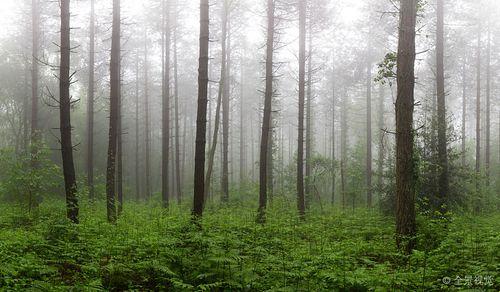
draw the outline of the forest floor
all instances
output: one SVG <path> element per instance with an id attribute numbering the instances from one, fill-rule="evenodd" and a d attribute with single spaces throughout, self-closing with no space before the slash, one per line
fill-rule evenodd
<path id="1" fill-rule="evenodd" d="M 361 209 L 342 211 L 336 208 L 312 209 L 303 222 L 295 214 L 295 201 L 277 201 L 270 207 L 266 225 L 255 224 L 255 208 L 243 207 L 241 203 L 225 206 L 208 206 L 199 229 L 190 221 L 189 207 L 172 207 L 168 212 L 154 205 L 126 202 L 125 209 L 116 226 L 106 223 L 104 202 L 84 203 L 80 211 L 81 224 L 73 225 L 64 219 L 64 201 L 44 202 L 36 211 L 28 214 L 19 206 L 1 204 L 0 209 L 0 290 L 67 291 L 71 286 L 77 291 L 115 290 L 227 291 L 429 291 L 478 289 L 484 291 L 500 291 L 500 214 L 478 216 L 454 215 L 449 219 L 433 219 L 420 216 L 418 246 L 410 257 L 397 252 L 394 242 L 394 219 L 369 210 Z"/>

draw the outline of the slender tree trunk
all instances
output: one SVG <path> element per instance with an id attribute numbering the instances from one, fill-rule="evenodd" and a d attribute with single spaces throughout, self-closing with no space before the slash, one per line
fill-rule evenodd
<path id="1" fill-rule="evenodd" d="M 275 141 L 274 136 L 274 116 L 271 110 L 269 125 L 269 129 L 267 146 L 268 148 L 267 153 L 267 157 L 265 162 L 267 165 L 267 196 L 271 204 L 273 200 L 274 190 L 274 145 Z"/>
<path id="2" fill-rule="evenodd" d="M 181 176 L 180 157 L 180 137 L 179 114 L 179 96 L 178 73 L 178 66 L 177 43 L 177 32 L 178 28 L 177 15 L 177 1 L 175 7 L 176 11 L 175 12 L 176 18 L 175 22 L 174 37 L 173 50 L 174 56 L 174 88 L 175 110 L 175 162 L 176 170 L 175 168 L 176 188 L 176 196 L 178 204 L 181 204 L 182 194 Z"/>
<path id="3" fill-rule="evenodd" d="M 467 107 L 466 98 L 466 86 L 467 88 L 466 79 L 466 57 L 464 54 L 464 61 L 462 71 L 462 121 L 461 130 L 462 138 L 461 142 L 462 160 L 462 166 L 465 167 L 466 165 L 466 111 Z"/>
<path id="4" fill-rule="evenodd" d="M 120 97 L 118 100 L 118 109 L 117 132 L 117 146 L 116 177 L 116 190 L 118 203 L 117 210 L 117 216 L 121 215 L 123 208 L 123 155 L 122 124 L 122 104 L 121 91 L 120 93 Z M 121 72 L 120 74 L 120 80 L 121 78 Z M 120 85 L 120 91 L 121 89 L 121 83 Z"/>
<path id="5" fill-rule="evenodd" d="M 368 209 L 372 207 L 372 167 L 372 103 L 372 82 L 371 69 L 372 71 L 371 50 L 371 27 L 370 32 L 368 38 L 368 45 L 366 75 L 366 91 L 367 89 L 366 102 L 367 113 L 366 118 L 366 149 L 367 153 L 366 160 L 366 167 L 365 171 L 366 175 L 366 185 L 367 205 Z"/>
<path id="6" fill-rule="evenodd" d="M 313 137 L 312 120 L 312 58 L 312 19 L 309 22 L 309 30 L 308 51 L 307 86 L 306 113 L 306 124 L 305 167 L 305 199 L 306 207 L 309 207 L 311 200 L 311 193 L 312 185 L 311 187 L 312 171 L 312 141 Z"/>
<path id="7" fill-rule="evenodd" d="M 217 101 L 215 113 L 214 130 L 212 137 L 212 143 L 209 154 L 207 171 L 205 181 L 205 198 L 207 198 L 210 191 L 213 168 L 218 140 L 218 135 L 220 124 L 221 107 L 223 103 L 225 87 L 226 79 L 227 76 L 226 71 L 226 66 L 227 62 L 226 57 L 227 56 L 226 51 L 227 24 L 227 15 L 224 10 L 222 13 L 222 29 L 221 48 L 222 52 L 221 61 L 221 74 L 219 84 Z"/>
<path id="8" fill-rule="evenodd" d="M 60 107 L 60 121 L 61 147 L 63 167 L 63 172 L 65 185 L 67 212 L 67 218 L 74 223 L 78 223 L 78 211 L 77 188 L 74 164 L 73 159 L 73 149 L 71 133 L 71 120 L 70 116 L 71 110 L 70 85 L 71 84 L 70 69 L 70 55 L 71 51 L 70 42 L 70 0 L 61 0 L 61 5 L 60 56 L 60 72 L 59 81 L 60 99 L 59 103 Z"/>
<path id="9" fill-rule="evenodd" d="M 226 66 L 224 74 L 222 105 L 222 123 L 223 141 L 222 173 L 221 183 L 222 195 L 222 201 L 227 203 L 229 196 L 229 126 L 230 104 L 230 83 L 231 53 L 230 46 L 231 48 L 230 39 L 230 13 L 227 0 L 224 0 L 223 9 L 224 14 L 223 19 L 227 26 L 227 29 L 222 32 L 226 34 L 222 37 L 225 39 L 227 38 L 227 42 L 225 42 L 226 52 Z"/>
<path id="10" fill-rule="evenodd" d="M 116 167 L 117 147 L 118 127 L 120 96 L 120 18 L 120 0 L 113 0 L 113 14 L 112 37 L 111 59 L 110 70 L 111 89 L 110 92 L 110 111 L 109 134 L 109 139 L 107 163 L 106 190 L 107 198 L 107 218 L 110 223 L 115 223 L 117 214 L 116 215 L 115 198 L 116 193 L 115 184 Z"/>
<path id="11" fill-rule="evenodd" d="M 89 194 L 89 199 L 92 200 L 94 199 L 94 176 L 93 172 L 94 134 L 94 96 L 95 88 L 94 90 L 95 58 L 95 10 L 94 6 L 95 4 L 95 0 L 91 0 L 90 24 L 89 28 L 90 32 L 89 53 L 89 73 L 87 103 L 87 183 Z"/>
<path id="12" fill-rule="evenodd" d="M 336 102 L 335 79 L 335 68 L 334 66 L 335 62 L 335 58 L 333 58 L 332 63 L 332 119 L 331 140 L 331 144 L 332 166 L 332 179 L 331 200 L 331 204 L 334 205 L 335 204 L 336 172 L 335 145 L 336 147 L 335 138 L 335 127 L 336 111 L 335 113 L 336 106 Z"/>
<path id="13" fill-rule="evenodd" d="M 342 98 L 341 115 L 341 163 L 340 167 L 341 175 L 341 184 L 342 204 L 342 208 L 345 209 L 346 207 L 346 176 L 347 150 L 347 139 L 348 135 L 347 116 L 348 111 L 347 106 L 347 97 L 345 91 Z"/>
<path id="14" fill-rule="evenodd" d="M 198 83 L 198 104 L 197 115 L 196 138 L 195 163 L 194 180 L 194 190 L 193 215 L 200 218 L 202 215 L 204 203 L 205 173 L 205 157 L 206 135 L 207 97 L 208 73 L 208 58 L 209 36 L 209 0 L 200 0 L 200 33 Z"/>
<path id="15" fill-rule="evenodd" d="M 169 204 L 169 156 L 170 124 L 170 45 L 170 17 L 169 13 L 170 9 L 168 0 L 162 0 L 163 10 L 162 31 L 163 29 L 162 38 L 162 52 L 163 50 L 162 69 L 163 74 L 162 83 L 162 205 L 165 209 Z"/>
<path id="16" fill-rule="evenodd" d="M 140 185 L 140 179 L 139 172 L 140 174 L 139 146 L 140 148 L 139 141 L 139 123 L 140 125 L 139 116 L 139 52 L 137 52 L 136 55 L 135 81 L 135 145 L 134 149 L 135 153 L 135 189 L 136 187 L 135 193 L 136 201 L 139 201 L 141 196 L 140 193 L 141 186 Z"/>
<path id="17" fill-rule="evenodd" d="M 274 39 L 275 27 L 274 8 L 275 10 L 274 0 L 267 0 L 267 25 L 266 56 L 265 83 L 264 106 L 260 149 L 259 178 L 259 204 L 257 222 L 264 223 L 266 219 L 265 215 L 267 203 L 268 171 L 268 162 L 267 164 L 269 147 L 268 147 L 270 132 L 272 107 L 273 87 L 273 75 Z"/>
<path id="18" fill-rule="evenodd" d="M 444 13 L 443 0 L 437 0 L 437 24 L 436 47 L 436 62 L 437 66 L 436 75 L 437 103 L 438 135 L 438 150 L 439 172 L 439 187 L 438 185 L 439 208 L 444 208 L 447 200 L 449 187 L 448 168 L 447 142 L 446 131 L 447 127 L 446 116 L 446 110 L 444 70 Z"/>
<path id="19" fill-rule="evenodd" d="M 39 60 L 40 16 L 40 0 L 32 0 L 32 61 L 31 84 L 32 93 L 31 96 L 31 157 L 34 166 L 36 167 L 37 154 L 41 136 L 38 120 L 39 89 L 39 69 L 38 64 Z"/>
<path id="20" fill-rule="evenodd" d="M 480 182 L 479 175 L 480 177 L 481 157 L 481 33 L 482 27 L 480 22 L 478 30 L 477 47 L 477 74 L 476 78 L 477 82 L 476 110 L 476 160 L 475 164 L 476 180 L 476 192 L 479 192 L 480 186 Z M 479 206 L 477 203 L 474 210 L 478 211 Z"/>
<path id="21" fill-rule="evenodd" d="M 414 94 L 414 90 L 415 78 L 414 74 L 415 52 L 415 32 L 417 8 L 417 0 L 401 0 L 400 15 L 399 36 L 398 40 L 397 79 L 398 92 L 396 103 L 396 219 L 396 239 L 398 247 L 408 253 L 412 251 L 415 243 L 414 236 L 416 232 L 415 213 L 414 158 L 413 143 L 414 139 L 413 128 Z"/>
<path id="22" fill-rule="evenodd" d="M 378 139 L 378 157 L 377 166 L 378 180 L 377 184 L 378 186 L 379 192 L 382 192 L 384 184 L 384 159 L 385 155 L 384 142 L 384 130 L 383 132 L 384 126 L 385 102 L 385 93 L 384 86 L 380 85 L 379 89 L 378 110 L 378 130 L 379 134 Z M 378 199 L 380 203 L 380 193 Z"/>
<path id="23" fill-rule="evenodd" d="M 241 62 L 240 85 L 241 89 L 240 96 L 240 116 L 239 147 L 239 183 L 240 195 L 242 192 L 243 186 L 245 182 L 246 163 L 245 140 L 245 133 L 244 129 L 245 125 L 244 126 L 245 120 L 245 105 L 244 101 L 245 95 L 245 90 L 244 86 L 245 82 L 244 78 L 245 76 L 245 66 L 244 61 L 245 47 L 243 54 L 241 58 Z"/>
<path id="24" fill-rule="evenodd" d="M 485 165 L 486 185 L 489 186 L 490 184 L 490 168 L 491 136 L 491 122 L 490 118 L 491 108 L 491 26 L 488 22 L 487 42 L 486 71 L 486 107 L 485 120 L 486 124 L 485 131 Z"/>
<path id="25" fill-rule="evenodd" d="M 144 53 L 144 91 L 144 104 L 145 126 L 145 132 L 144 137 L 145 141 L 145 196 L 148 200 L 152 197 L 151 186 L 151 153 L 151 130 L 150 115 L 149 92 L 149 73 L 148 50 L 148 41 L 147 32 L 145 32 Z"/>
<path id="26" fill-rule="evenodd" d="M 299 0 L 299 94 L 298 117 L 298 141 L 297 164 L 297 205 L 299 214 L 302 218 L 305 214 L 304 182 L 304 112 L 305 90 L 305 46 L 306 24 L 306 12 L 307 0 Z"/>

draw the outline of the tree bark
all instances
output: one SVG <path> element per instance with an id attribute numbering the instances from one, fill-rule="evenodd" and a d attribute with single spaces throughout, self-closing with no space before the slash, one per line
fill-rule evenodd
<path id="1" fill-rule="evenodd" d="M 384 184 L 384 159 L 385 155 L 384 142 L 384 130 L 385 99 L 385 93 L 384 86 L 380 85 L 379 89 L 378 110 L 378 130 L 379 134 L 378 137 L 378 154 L 377 167 L 378 179 L 377 186 L 380 192 L 382 192 Z M 378 198 L 380 203 L 380 193 Z"/>
<path id="2" fill-rule="evenodd" d="M 332 117 L 331 140 L 331 144 L 332 166 L 332 181 L 331 200 L 331 204 L 334 205 L 335 203 L 336 173 L 336 169 L 335 148 L 336 145 L 335 140 L 335 123 L 336 115 L 335 111 L 336 105 L 336 101 L 335 78 L 335 59 L 333 54 L 332 67 Z"/>
<path id="3" fill-rule="evenodd" d="M 94 146 L 94 96 L 95 88 L 94 90 L 95 60 L 95 0 L 91 0 L 90 23 L 89 28 L 90 32 L 89 51 L 89 78 L 88 82 L 87 107 L 87 183 L 89 194 L 89 199 L 92 200 L 94 199 L 94 176 L 93 172 L 94 164 L 93 166 Z"/>
<path id="4" fill-rule="evenodd" d="M 177 32 L 178 28 L 177 15 L 177 1 L 176 4 L 175 18 L 174 39 L 173 45 L 174 63 L 174 92 L 175 126 L 175 166 L 176 192 L 176 196 L 178 204 L 180 204 L 182 199 L 181 171 L 180 160 L 180 142 L 179 109 L 179 96 L 178 73 L 178 66 L 177 43 Z"/>
<path id="5" fill-rule="evenodd" d="M 444 70 L 444 9 L 443 0 L 437 0 L 437 21 L 436 44 L 436 62 L 437 66 L 436 75 L 437 102 L 438 144 L 439 179 L 438 188 L 438 200 L 439 204 L 438 207 L 444 211 L 444 207 L 447 201 L 449 185 L 447 145 L 446 128 L 447 130 L 446 114 L 446 110 Z"/>
<path id="6" fill-rule="evenodd" d="M 147 31 L 145 31 L 144 52 L 144 109 L 145 121 L 144 119 L 145 127 L 145 132 L 144 137 L 145 147 L 145 195 L 146 199 L 150 200 L 152 195 L 151 186 L 151 150 L 151 130 L 150 113 L 149 90 L 149 72 L 148 49 L 148 40 Z"/>
<path id="7" fill-rule="evenodd" d="M 366 88 L 367 92 L 366 99 L 366 106 L 367 110 L 366 121 L 366 149 L 367 153 L 366 160 L 366 167 L 365 171 L 366 175 L 366 185 L 367 207 L 370 208 L 372 207 L 372 167 L 372 107 L 371 103 L 372 95 L 372 78 L 371 73 L 372 69 L 371 52 L 371 27 L 368 38 L 368 45 L 366 71 Z"/>
<path id="8" fill-rule="evenodd" d="M 264 223 L 266 219 L 265 214 L 267 205 L 268 169 L 268 162 L 267 164 L 269 147 L 268 147 L 270 132 L 272 107 L 273 87 L 273 73 L 274 41 L 275 26 L 274 9 L 275 9 L 274 0 L 267 0 L 267 20 L 266 53 L 265 85 L 264 104 L 264 109 L 262 127 L 260 151 L 259 176 L 259 204 L 257 222 Z"/>
<path id="9" fill-rule="evenodd" d="M 298 116 L 298 140 L 297 163 L 297 205 L 299 214 L 302 218 L 305 214 L 304 182 L 304 112 L 305 90 L 305 46 L 306 24 L 306 0 L 299 0 L 299 93 Z"/>
<path id="10" fill-rule="evenodd" d="M 461 153 L 462 161 L 462 166 L 465 167 L 466 165 L 466 112 L 467 108 L 466 97 L 466 90 L 467 86 L 466 81 L 466 56 L 464 53 L 464 57 L 462 71 L 462 116 L 461 133 L 462 137 L 461 142 L 461 147 L 462 155 Z"/>
<path id="11" fill-rule="evenodd" d="M 139 52 L 136 52 L 135 85 L 135 145 L 134 149 L 135 153 L 135 174 L 134 172 L 135 180 L 135 195 L 136 201 L 139 201 L 141 196 L 140 193 L 141 186 L 140 183 L 140 169 L 139 171 L 140 166 L 139 147 L 140 147 L 139 142 L 139 124 L 140 126 L 139 117 Z"/>
<path id="12" fill-rule="evenodd" d="M 192 212 L 195 217 L 201 217 L 203 212 L 205 187 L 205 156 L 206 136 L 207 102 L 208 69 L 209 27 L 209 0 L 200 0 L 200 39 L 199 52 L 198 97 L 196 136 L 195 162 L 194 181 L 194 189 L 193 210 Z"/>
<path id="13" fill-rule="evenodd" d="M 40 17 L 40 0 L 32 0 L 32 61 L 31 84 L 31 88 L 32 92 L 31 97 L 31 158 L 33 166 L 37 166 L 38 145 L 40 142 L 41 135 L 38 120 L 39 91 L 39 69 L 38 65 L 39 59 Z"/>
<path id="14" fill-rule="evenodd" d="M 223 37 L 225 41 L 226 55 L 226 62 L 224 75 L 222 105 L 222 131 L 223 141 L 222 174 L 221 181 L 222 197 L 222 201 L 227 202 L 229 198 L 229 126 L 230 104 L 230 83 L 231 53 L 230 46 L 231 48 L 230 39 L 230 12 L 227 0 L 223 0 L 223 20 L 226 26 L 225 34 Z"/>
<path id="15" fill-rule="evenodd" d="M 305 199 L 306 207 L 309 207 L 312 199 L 311 194 L 312 165 L 312 152 L 313 154 L 312 145 L 313 134 L 312 123 L 312 58 L 312 21 L 310 18 L 309 23 L 308 57 L 307 80 L 307 89 L 306 112 L 306 124 L 305 167 Z"/>
<path id="16" fill-rule="evenodd" d="M 169 204 L 169 156 L 170 124 L 170 45 L 170 27 L 169 4 L 169 0 L 163 0 L 162 2 L 163 8 L 162 31 L 162 50 L 163 54 L 162 65 L 162 129 L 162 205 L 165 209 Z"/>
<path id="17" fill-rule="evenodd" d="M 117 148 L 118 127 L 120 96 L 120 19 L 120 0 L 113 0 L 113 14 L 112 37 L 110 71 L 110 110 L 109 133 L 107 164 L 106 186 L 107 204 L 107 217 L 109 222 L 114 224 L 116 221 L 116 208 L 115 204 L 116 188 L 115 184 Z"/>
<path id="18" fill-rule="evenodd" d="M 415 52 L 415 32 L 417 9 L 417 0 L 401 0 L 397 66 L 397 82 L 396 119 L 396 240 L 398 247 L 408 253 L 412 252 L 415 242 L 414 236 L 416 232 L 415 213 L 415 186 L 414 178 L 415 174 L 414 157 L 414 143 L 413 122 L 414 100 L 414 92 L 415 78 L 414 74 Z"/>
<path id="19" fill-rule="evenodd" d="M 71 52 L 70 41 L 70 0 L 61 0 L 60 5 L 61 9 L 60 52 L 60 72 L 59 81 L 60 99 L 59 103 L 60 109 L 60 121 L 61 147 L 63 167 L 63 173 L 65 185 L 67 213 L 67 218 L 74 223 L 78 223 L 78 211 L 77 188 L 74 164 L 73 159 L 73 149 L 71 133 L 71 108 L 70 87 L 71 81 L 70 72 L 70 56 Z"/>
<path id="20" fill-rule="evenodd" d="M 479 175 L 480 177 L 481 157 L 481 35 L 482 27 L 480 22 L 478 30 L 477 47 L 477 73 L 476 78 L 477 84 L 476 107 L 476 159 L 475 163 L 476 181 L 476 191 L 478 194 L 480 187 L 480 182 Z M 479 206 L 477 203 L 474 210 L 478 211 Z"/>
<path id="21" fill-rule="evenodd" d="M 486 71 L 486 96 L 485 131 L 485 166 L 486 186 L 490 186 L 490 168 L 491 136 L 491 122 L 490 118 L 491 110 L 491 26 L 488 22 L 487 42 Z"/>

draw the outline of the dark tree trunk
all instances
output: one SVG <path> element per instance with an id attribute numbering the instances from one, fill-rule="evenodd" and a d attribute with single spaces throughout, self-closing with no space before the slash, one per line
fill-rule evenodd
<path id="1" fill-rule="evenodd" d="M 371 54 L 371 28 L 370 31 L 370 36 L 368 36 L 368 45 L 366 75 L 366 91 L 367 89 L 366 102 L 367 111 L 366 120 L 366 149 L 367 153 L 366 160 L 366 183 L 367 207 L 370 208 L 372 207 L 372 103 L 372 82 L 371 69 L 372 71 Z"/>
<path id="2" fill-rule="evenodd" d="M 466 109 L 467 111 L 466 94 L 467 85 L 466 76 L 466 56 L 464 53 L 464 57 L 462 71 L 462 113 L 461 136 L 462 134 L 461 141 L 461 150 L 462 166 L 465 167 L 466 165 Z"/>
<path id="3" fill-rule="evenodd" d="M 439 208 L 443 208 L 447 200 L 449 184 L 448 173 L 447 139 L 446 134 L 447 125 L 446 118 L 446 109 L 444 75 L 444 13 L 443 0 L 437 0 L 437 19 L 436 52 L 436 62 L 437 66 L 436 75 L 437 102 L 438 144 L 439 177 L 438 192 L 438 196 Z"/>
<path id="4" fill-rule="evenodd" d="M 60 99 L 59 103 L 60 107 L 60 121 L 61 147 L 63 167 L 63 172 L 65 185 L 67 212 L 67 218 L 74 223 L 78 223 L 78 212 L 77 189 L 75 171 L 73 159 L 73 149 L 71 133 L 71 119 L 70 115 L 71 111 L 70 87 L 71 81 L 70 72 L 70 56 L 71 52 L 70 41 L 70 0 L 61 0 L 60 5 L 61 9 L 60 52 L 60 72 L 59 81 Z"/>
<path id="5" fill-rule="evenodd" d="M 144 114 L 145 118 L 144 122 L 145 130 L 144 137 L 145 147 L 145 197 L 147 200 L 151 199 L 152 194 L 151 187 L 151 153 L 151 129 L 150 114 L 149 91 L 149 73 L 148 50 L 148 42 L 147 31 L 145 32 L 144 53 Z"/>
<path id="6" fill-rule="evenodd" d="M 162 205 L 164 208 L 168 207 L 169 201 L 169 156 L 170 124 L 170 45 L 170 31 L 169 0 L 162 0 L 163 10 L 163 22 L 162 27 L 163 31 L 162 36 L 162 50 L 163 52 L 162 69 L 163 76 L 162 81 Z"/>
<path id="7" fill-rule="evenodd" d="M 305 167 L 305 197 L 306 207 L 309 207 L 311 200 L 311 193 L 312 185 L 311 187 L 312 171 L 312 152 L 313 154 L 312 145 L 313 134 L 312 123 L 312 81 L 312 21 L 310 18 L 309 23 L 309 30 L 308 51 L 307 86 L 306 115 L 306 124 Z"/>
<path id="8" fill-rule="evenodd" d="M 298 140 L 297 163 L 297 206 L 299 214 L 302 218 L 305 214 L 304 182 L 304 112 L 305 90 L 305 46 L 306 24 L 306 0 L 299 0 L 299 93 L 298 116 Z"/>
<path id="9" fill-rule="evenodd" d="M 217 101 L 215 113 L 214 125 L 214 129 L 212 137 L 212 143 L 209 154 L 207 171 L 205 181 L 205 200 L 210 192 L 212 176 L 214 163 L 218 140 L 218 136 L 220 125 L 221 108 L 224 101 L 223 101 L 225 93 L 224 94 L 227 78 L 226 67 L 227 63 L 226 56 L 227 56 L 226 51 L 227 25 L 227 14 L 224 5 L 224 9 L 222 13 L 222 21 L 221 54 L 221 72 L 218 91 Z"/>
<path id="10" fill-rule="evenodd" d="M 257 222 L 264 223 L 266 219 L 265 214 L 267 204 L 268 168 L 267 170 L 268 164 L 267 163 L 269 146 L 268 148 L 271 120 L 273 89 L 273 69 L 275 21 L 274 16 L 274 0 L 267 0 L 267 26 L 266 59 L 264 107 L 262 127 L 260 151 L 259 192 L 259 204 Z"/>
<path id="11" fill-rule="evenodd" d="M 200 0 L 200 39 L 199 52 L 198 97 L 196 136 L 195 162 L 194 181 L 194 191 L 193 210 L 192 212 L 195 217 L 201 217 L 202 215 L 204 203 L 205 173 L 205 157 L 206 135 L 207 105 L 208 66 L 209 28 L 209 0 Z"/>
<path id="12" fill-rule="evenodd" d="M 380 203 L 380 195 L 383 190 L 384 178 L 384 159 L 385 155 L 384 142 L 384 129 L 385 99 L 385 93 L 384 86 L 380 85 L 379 89 L 378 110 L 378 130 L 379 134 L 378 139 L 378 150 L 377 169 L 378 177 L 377 187 L 380 192 L 378 198 Z"/>
<path id="13" fill-rule="evenodd" d="M 122 212 L 123 206 L 123 154 L 122 131 L 122 108 L 121 91 L 120 93 L 120 97 L 118 100 L 118 107 L 117 130 L 117 150 L 116 173 L 116 190 L 118 203 L 117 210 L 118 217 Z M 121 90 L 121 83 L 120 88 Z"/>
<path id="14" fill-rule="evenodd" d="M 412 250 L 415 243 L 414 236 L 416 232 L 415 213 L 415 190 L 414 179 L 415 173 L 413 143 L 414 139 L 413 128 L 414 94 L 415 77 L 414 74 L 415 52 L 415 32 L 417 8 L 417 0 L 405 0 L 401 2 L 397 62 L 397 85 L 398 89 L 397 94 L 396 107 L 396 234 L 397 246 L 409 254 Z"/>
<path id="15" fill-rule="evenodd" d="M 480 184 L 479 175 L 480 177 L 481 157 L 481 33 L 482 27 L 479 23 L 477 43 L 477 74 L 476 78 L 477 82 L 476 110 L 476 159 L 475 163 L 476 179 L 476 192 L 479 193 Z M 475 210 L 478 211 L 479 205 L 476 197 L 476 203 Z"/>
<path id="16" fill-rule="evenodd" d="M 486 185 L 489 186 L 490 184 L 490 157 L 491 147 L 490 143 L 491 139 L 491 122 L 490 118 L 491 108 L 491 26 L 488 22 L 487 42 L 486 63 L 486 96 L 485 129 L 485 167 Z"/>
<path id="17" fill-rule="evenodd" d="M 139 146 L 140 148 L 139 139 L 139 128 L 140 124 L 139 119 L 139 52 L 136 53 L 135 84 L 135 150 L 134 148 L 135 154 L 135 194 L 136 201 L 139 201 L 141 196 L 140 193 L 141 186 L 140 183 L 140 178 L 139 174 L 140 172 L 139 167 L 140 169 Z"/>
<path id="18" fill-rule="evenodd" d="M 118 132 L 119 107 L 120 103 L 120 18 L 120 0 L 113 0 L 113 14 L 112 37 L 110 71 L 110 111 L 109 134 L 109 140 L 107 160 L 106 192 L 107 198 L 107 218 L 110 223 L 115 223 L 117 214 L 116 213 L 115 198 L 116 194 L 115 184 L 117 148 Z"/>
<path id="19" fill-rule="evenodd" d="M 227 26 L 225 31 L 223 30 L 224 35 L 223 38 L 228 41 L 225 42 L 226 52 L 226 62 L 224 76 L 222 104 L 222 145 L 222 150 L 223 154 L 222 159 L 222 178 L 221 176 L 222 201 L 227 202 L 229 198 L 229 126 L 230 104 L 230 70 L 231 66 L 230 33 L 230 13 L 227 0 L 224 0 L 223 9 L 223 20 Z"/>
<path id="20" fill-rule="evenodd" d="M 94 199 L 94 176 L 93 172 L 94 140 L 94 94 L 95 90 L 94 87 L 95 55 L 95 7 L 94 9 L 95 0 L 91 0 L 90 24 L 90 28 L 89 61 L 89 77 L 88 84 L 87 117 L 87 164 L 86 162 L 87 170 L 87 183 L 89 194 L 89 199 L 92 200 Z"/>
<path id="21" fill-rule="evenodd" d="M 177 15 L 177 11 L 175 11 L 176 17 L 174 33 L 173 51 L 174 57 L 174 92 L 175 106 L 174 104 L 175 112 L 175 168 L 176 190 L 176 196 L 178 204 L 181 204 L 182 194 L 181 176 L 180 155 L 180 142 L 179 109 L 179 97 L 178 74 L 178 66 L 177 43 L 177 32 L 178 28 Z M 177 8 L 177 2 L 175 6 Z"/>

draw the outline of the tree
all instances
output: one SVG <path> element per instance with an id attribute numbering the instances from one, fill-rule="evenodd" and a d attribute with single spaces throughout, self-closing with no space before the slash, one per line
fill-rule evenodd
<path id="1" fill-rule="evenodd" d="M 372 79 L 371 72 L 372 74 L 371 47 L 371 27 L 370 27 L 368 39 L 367 57 L 366 70 L 366 106 L 367 110 L 366 119 L 366 149 L 367 153 L 366 160 L 366 184 L 367 204 L 368 208 L 372 208 L 372 103 Z"/>
<path id="2" fill-rule="evenodd" d="M 275 20 L 274 15 L 274 0 L 267 0 L 267 29 L 266 52 L 265 86 L 264 101 L 264 110 L 262 126 L 260 153 L 259 176 L 259 204 L 257 221 L 261 223 L 265 223 L 265 212 L 267 204 L 268 168 L 268 162 L 267 164 L 269 146 L 268 148 L 270 132 L 272 107 L 273 85 L 273 73 L 274 35 L 275 29 L 274 24 Z"/>
<path id="3" fill-rule="evenodd" d="M 437 0 L 437 20 L 436 43 L 436 79 L 437 101 L 437 112 L 438 134 L 438 155 L 439 173 L 438 192 L 439 208 L 443 208 L 447 198 L 449 186 L 448 171 L 447 139 L 446 134 L 447 125 L 446 118 L 446 104 L 445 95 L 444 72 L 444 9 L 443 0 Z"/>
<path id="4" fill-rule="evenodd" d="M 414 174 L 415 170 L 414 159 L 414 145 L 413 120 L 415 75 L 414 71 L 415 59 L 415 31 L 417 11 L 417 0 L 402 0 L 400 8 L 399 34 L 398 39 L 397 68 L 397 96 L 395 108 L 396 110 L 396 234 L 396 240 L 398 247 L 408 253 L 412 251 L 415 243 L 414 236 L 416 231 L 415 214 L 415 195 Z"/>
<path id="5" fill-rule="evenodd" d="M 148 49 L 148 42 L 147 29 L 145 29 L 144 42 L 144 113 L 145 117 L 144 121 L 145 125 L 144 124 L 145 133 L 144 137 L 145 161 L 145 195 L 148 200 L 151 198 L 151 180 L 150 176 L 151 170 L 151 131 L 150 113 L 149 90 L 149 72 Z"/>
<path id="6" fill-rule="evenodd" d="M 113 0 L 113 12 L 111 53 L 110 70 L 110 109 L 109 126 L 108 147 L 107 162 L 106 185 L 107 209 L 107 218 L 110 223 L 116 223 L 116 209 L 115 205 L 116 185 L 115 185 L 117 146 L 118 126 L 120 98 L 120 13 L 120 0 Z"/>
<path id="7" fill-rule="evenodd" d="M 39 142 L 40 131 L 38 123 L 38 115 L 39 93 L 39 69 L 38 64 L 39 60 L 40 16 L 39 5 L 40 7 L 40 0 L 32 0 L 32 61 L 31 82 L 32 80 L 31 88 L 32 92 L 31 99 L 31 143 L 32 159 L 35 160 L 37 149 L 37 145 L 40 141 Z"/>
<path id="8" fill-rule="evenodd" d="M 65 185 L 67 216 L 73 223 L 78 223 L 78 211 L 77 188 L 75 171 L 73 159 L 73 149 L 71 133 L 72 129 L 71 124 L 71 100 L 69 91 L 71 82 L 70 71 L 70 56 L 71 52 L 70 39 L 70 0 L 61 0 L 60 4 L 61 14 L 60 39 L 60 69 L 59 82 L 60 98 L 59 102 L 60 110 L 60 139 L 63 168 L 63 173 Z"/>
<path id="9" fill-rule="evenodd" d="M 175 10 L 175 21 L 173 49 L 174 59 L 174 94 L 175 126 L 175 160 L 176 196 L 178 204 L 182 203 L 181 202 L 182 194 L 181 176 L 180 157 L 180 137 L 179 114 L 179 96 L 178 73 L 178 65 L 177 42 L 178 23 L 177 20 L 177 2 L 176 0 Z"/>
<path id="10" fill-rule="evenodd" d="M 200 0 L 200 34 L 199 57 L 198 82 L 198 100 L 196 134 L 195 158 L 194 187 L 193 210 L 192 212 L 195 217 L 201 217 L 203 212 L 204 200 L 205 176 L 205 157 L 206 135 L 207 111 L 208 68 L 209 28 L 209 0 Z"/>
<path id="11" fill-rule="evenodd" d="M 305 45 L 306 23 L 306 14 L 307 0 L 299 0 L 299 87 L 298 110 L 298 140 L 297 163 L 297 205 L 299 214 L 302 218 L 305 214 L 304 182 L 304 114 L 305 92 Z"/>
<path id="12" fill-rule="evenodd" d="M 140 188 L 141 190 L 140 182 L 140 178 L 139 174 L 140 172 L 139 168 L 140 164 L 139 145 L 139 53 L 137 50 L 135 59 L 135 145 L 134 149 L 135 153 L 134 152 L 135 160 L 135 174 L 134 172 L 135 180 L 135 191 L 136 201 L 140 201 Z"/>
<path id="13" fill-rule="evenodd" d="M 94 143 L 94 96 L 95 88 L 94 90 L 95 60 L 95 6 L 95 0 L 90 0 L 91 6 L 89 32 L 90 30 L 89 43 L 89 65 L 88 74 L 89 74 L 87 99 L 87 170 L 87 184 L 89 192 L 89 199 L 94 199 L 94 176 L 93 171 L 94 167 L 93 163 Z"/>
<path id="14" fill-rule="evenodd" d="M 169 201 L 169 155 L 170 125 L 170 46 L 170 26 L 169 5 L 169 1 L 162 0 L 162 5 L 162 79 L 162 180 L 162 205 L 164 208 L 168 207 Z"/>
<path id="15" fill-rule="evenodd" d="M 230 104 L 230 79 L 231 75 L 230 71 L 231 65 L 231 54 L 230 31 L 230 8 L 228 4 L 228 0 L 223 0 L 223 34 L 225 55 L 222 59 L 225 59 L 225 70 L 220 73 L 224 75 L 224 82 L 220 85 L 223 87 L 222 96 L 222 136 L 223 144 L 222 151 L 223 153 L 221 186 L 222 192 L 222 201 L 227 203 L 229 196 L 229 126 Z"/>
<path id="16" fill-rule="evenodd" d="M 490 183 L 490 179 L 491 147 L 491 100 L 491 25 L 488 21 L 487 40 L 486 65 L 486 92 L 485 125 L 485 160 L 486 184 L 488 187 Z"/>
<path id="17" fill-rule="evenodd" d="M 476 181 L 476 192 L 480 191 L 479 190 L 479 179 L 481 163 L 481 36 L 482 26 L 480 22 L 478 27 L 477 42 L 477 51 L 476 80 L 477 84 L 476 105 L 476 159 L 475 163 Z M 475 208 L 478 212 L 478 205 L 476 204 Z"/>

